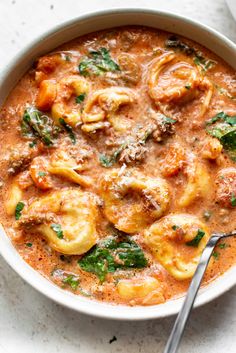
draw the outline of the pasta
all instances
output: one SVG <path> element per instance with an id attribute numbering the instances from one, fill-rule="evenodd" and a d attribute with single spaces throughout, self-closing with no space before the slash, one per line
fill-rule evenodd
<path id="1" fill-rule="evenodd" d="M 163 289 L 160 283 L 156 278 L 152 277 L 147 277 L 144 279 L 125 279 L 118 282 L 117 287 L 118 292 L 121 297 L 132 302 L 132 301 L 136 304 L 151 305 L 149 304 L 155 303 L 155 304 L 164 302 L 164 296 Z"/>
<path id="2" fill-rule="evenodd" d="M 96 230 L 96 220 L 97 214 L 96 203 L 91 194 L 77 190 L 69 189 L 68 190 L 58 191 L 33 202 L 29 207 L 25 209 L 21 220 L 21 224 L 32 226 L 46 238 L 50 246 L 57 251 L 64 254 L 75 255 L 79 255 L 86 252 L 95 244 L 97 239 Z M 60 237 L 55 229 L 57 228 L 61 229 L 62 234 Z"/>
<path id="3" fill-rule="evenodd" d="M 118 171 L 114 170 L 113 171 L 105 175 L 101 182 L 101 194 L 105 203 L 104 210 L 106 217 L 114 224 L 116 228 L 127 233 L 135 233 L 145 228 L 148 224 L 161 217 L 168 207 L 170 200 L 168 185 L 163 179 L 147 177 L 139 173 L 135 172 L 131 174 L 127 173 L 120 176 Z M 132 201 L 132 195 L 132 191 L 135 195 Z"/>
<path id="4" fill-rule="evenodd" d="M 200 116 L 205 114 L 210 102 L 213 90 L 213 86 L 209 80 L 201 75 L 196 68 L 186 62 L 178 61 L 178 56 L 172 52 L 168 52 L 153 61 L 149 74 L 148 84 L 150 97 L 158 104 L 162 102 L 167 103 L 179 101 L 185 102 L 193 99 L 199 89 L 206 91 L 205 97 L 201 109 Z"/>
<path id="5" fill-rule="evenodd" d="M 105 127 L 107 123 L 106 119 L 112 123 L 112 119 L 113 115 L 117 112 L 120 106 L 127 104 L 133 103 L 135 99 L 135 93 L 130 89 L 113 87 L 109 88 L 95 92 L 88 100 L 85 106 L 82 118 L 83 123 L 82 130 L 86 132 L 92 132 Z"/>
<path id="6" fill-rule="evenodd" d="M 209 237 L 209 233 L 207 227 L 194 216 L 183 214 L 173 214 L 165 217 L 153 224 L 149 229 L 145 231 L 145 241 L 159 262 L 176 278 L 181 280 L 192 277 L 200 258 L 201 253 L 205 246 Z M 198 246 L 194 246 L 193 241 L 196 241 Z M 198 241 L 199 233 L 202 238 Z"/>
<path id="7" fill-rule="evenodd" d="M 90 89 L 89 84 L 85 79 L 75 76 L 70 76 L 60 80 L 57 84 L 57 94 L 56 98 L 51 107 L 51 111 L 53 119 L 59 124 L 60 123 L 60 119 L 64 119 L 69 125 L 74 126 L 81 123 L 81 113 L 77 107 L 72 109 L 68 109 L 67 104 L 73 94 L 75 97 L 84 94 L 88 94 Z"/>

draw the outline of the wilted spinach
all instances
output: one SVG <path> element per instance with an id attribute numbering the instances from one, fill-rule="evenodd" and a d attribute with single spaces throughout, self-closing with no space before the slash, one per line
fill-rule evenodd
<path id="1" fill-rule="evenodd" d="M 223 146 L 223 148 L 227 151 L 229 155 L 232 160 L 236 161 L 236 116 L 230 116 L 223 112 L 221 112 L 217 114 L 212 118 L 206 122 L 207 127 L 207 133 L 214 137 L 215 137 L 220 141 Z M 210 127 L 209 128 L 210 125 L 215 125 Z M 216 125 L 214 124 L 217 123 Z"/>
<path id="2" fill-rule="evenodd" d="M 194 247 L 198 247 L 199 244 L 203 237 L 204 237 L 205 233 L 203 230 L 199 229 L 198 230 L 198 231 L 195 237 L 190 241 L 186 243 L 186 245 Z"/>
<path id="3" fill-rule="evenodd" d="M 119 238 L 113 236 L 107 238 L 99 244 L 94 247 L 80 260 L 78 262 L 81 268 L 87 272 L 91 272 L 98 276 L 99 279 L 102 283 L 106 279 L 106 275 L 110 272 L 114 272 L 118 269 L 143 268 L 147 266 L 147 260 L 142 250 L 137 243 L 136 243 L 128 238 L 119 242 Z"/>
<path id="4" fill-rule="evenodd" d="M 54 138 L 57 137 L 59 130 L 54 124 L 52 120 L 45 114 L 34 107 L 30 105 L 25 111 L 22 119 L 21 126 L 21 131 L 23 136 L 31 138 L 38 138 L 47 146 L 51 146 L 54 142 Z"/>
<path id="5" fill-rule="evenodd" d="M 215 61 L 211 60 L 208 59 L 204 57 L 202 52 L 190 46 L 186 43 L 181 40 L 176 36 L 172 35 L 166 40 L 165 45 L 166 47 L 171 49 L 178 50 L 184 53 L 189 56 L 193 56 L 194 63 L 202 68 L 203 71 L 207 71 L 210 68 L 215 64 Z"/>
<path id="6" fill-rule="evenodd" d="M 89 52 L 89 55 L 83 58 L 78 67 L 79 71 L 81 75 L 86 76 L 93 74 L 97 75 L 101 75 L 105 73 L 105 72 L 114 71 L 120 71 L 119 65 L 111 58 L 109 51 L 105 48 L 100 48 L 99 50 L 95 51 L 93 50 Z"/>

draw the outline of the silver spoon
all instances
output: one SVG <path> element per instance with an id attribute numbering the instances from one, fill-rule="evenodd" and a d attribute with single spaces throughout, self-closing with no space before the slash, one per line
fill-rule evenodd
<path id="1" fill-rule="evenodd" d="M 236 230 L 235 230 L 228 234 L 222 233 L 217 233 L 212 235 L 209 240 L 205 248 L 202 253 L 200 260 L 193 277 L 186 296 L 185 300 L 181 309 L 177 317 L 171 333 L 168 340 L 165 348 L 164 353 L 176 353 L 178 349 L 188 319 L 200 286 L 203 277 L 210 259 L 215 246 L 220 239 L 236 235 Z"/>

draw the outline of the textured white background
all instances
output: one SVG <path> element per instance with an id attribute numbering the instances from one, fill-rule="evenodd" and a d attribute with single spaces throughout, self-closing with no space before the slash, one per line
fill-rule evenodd
<path id="1" fill-rule="evenodd" d="M 24 282 L 8 267 L 0 257 L 0 353 L 76 353 L 113 353 L 117 352 L 134 353 L 161 353 L 173 323 L 174 318 L 141 322 L 117 322 L 97 319 L 76 313 L 57 305 L 37 292 Z M 16 52 L 38 35 L 60 22 L 77 16 L 83 13 L 104 8 L 119 7 L 147 7 L 167 10 L 191 17 L 211 26 L 223 33 L 236 42 L 236 25 L 231 16 L 224 0 L 167 0 L 163 1 L 139 0 L 38 0 L 0 0 L 0 71 Z M 236 353 L 236 287 L 222 297 L 207 305 L 194 311 L 192 315 L 180 349 L 180 353 Z M 109 345 L 109 341 L 115 335 L 118 340 Z"/>

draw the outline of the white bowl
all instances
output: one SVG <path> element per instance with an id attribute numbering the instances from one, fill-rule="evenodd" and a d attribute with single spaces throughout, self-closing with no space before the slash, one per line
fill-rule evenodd
<path id="1" fill-rule="evenodd" d="M 0 75 L 0 104 L 2 104 L 12 89 L 20 78 L 31 66 L 35 58 L 74 38 L 91 32 L 118 26 L 129 25 L 143 25 L 172 32 L 190 38 L 205 46 L 222 58 L 236 70 L 236 45 L 225 37 L 211 28 L 189 19 L 169 13 L 143 9 L 114 9 L 81 16 L 58 26 L 38 38 L 16 56 Z M 27 264 L 19 255 L 4 231 L 0 227 L 0 253 L 6 261 L 22 278 L 36 289 L 53 300 L 67 307 L 83 313 L 105 318 L 125 320 L 139 320 L 164 317 L 177 313 L 182 305 L 183 298 L 172 300 L 160 305 L 145 307 L 138 306 L 134 307 L 107 304 L 76 295 L 63 290 L 47 280 Z M 202 289 L 201 290 L 195 303 L 195 307 L 208 302 L 230 289 L 236 282 L 236 265 L 222 276 Z"/>

